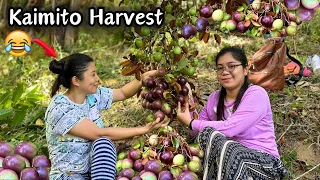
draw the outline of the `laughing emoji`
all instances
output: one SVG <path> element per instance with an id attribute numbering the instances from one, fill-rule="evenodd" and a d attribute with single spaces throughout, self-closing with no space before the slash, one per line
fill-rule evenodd
<path id="1" fill-rule="evenodd" d="M 31 40 L 29 36 L 24 31 L 16 30 L 14 31 L 13 31 L 6 37 L 5 42 L 6 47 L 5 48 L 6 52 L 10 52 L 8 53 L 14 56 L 23 56 L 27 53 L 31 51 Z"/>

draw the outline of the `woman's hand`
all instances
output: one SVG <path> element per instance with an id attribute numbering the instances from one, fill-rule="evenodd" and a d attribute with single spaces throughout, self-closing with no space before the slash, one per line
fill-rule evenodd
<path id="1" fill-rule="evenodd" d="M 186 110 L 182 111 L 180 102 L 178 102 L 177 118 L 179 121 L 181 123 L 187 126 L 189 126 L 189 125 L 191 121 L 190 113 L 189 109 L 189 105 L 187 101 L 185 105 L 185 109 Z"/>
<path id="2" fill-rule="evenodd" d="M 152 71 L 148 71 L 142 74 L 141 78 L 142 80 L 143 81 L 149 78 L 150 77 L 155 77 L 157 74 L 157 70 L 150 70 Z"/>
<path id="3" fill-rule="evenodd" d="M 192 90 L 189 83 L 185 83 L 187 84 L 185 85 L 188 89 L 189 91 L 188 92 L 188 96 L 191 97 L 192 97 Z"/>
<path id="4" fill-rule="evenodd" d="M 169 121 L 165 123 L 163 122 L 165 121 L 160 121 L 160 118 L 157 118 L 154 122 L 148 123 L 145 127 L 147 130 L 149 132 L 153 130 L 160 129 L 158 128 L 164 127 L 168 125 L 170 121 Z"/>
<path id="5" fill-rule="evenodd" d="M 141 76 L 141 81 L 136 79 L 135 79 L 121 88 L 119 89 L 114 89 L 113 92 L 113 102 L 122 101 L 127 99 L 133 96 L 141 89 L 142 83 L 144 81 L 148 78 L 157 76 L 157 70 L 154 70 L 146 72 Z"/>

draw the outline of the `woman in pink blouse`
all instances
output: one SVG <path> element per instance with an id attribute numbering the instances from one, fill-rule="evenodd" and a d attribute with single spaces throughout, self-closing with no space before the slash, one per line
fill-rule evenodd
<path id="1" fill-rule="evenodd" d="M 248 72 L 247 58 L 242 49 L 235 47 L 228 47 L 221 50 L 216 57 L 217 76 L 221 86 L 221 90 L 214 92 L 210 95 L 206 105 L 200 113 L 198 119 L 192 119 L 188 108 L 188 104 L 185 105 L 186 109 L 182 112 L 180 103 L 178 107 L 178 120 L 183 124 L 188 126 L 194 131 L 199 133 L 197 139 L 201 147 L 205 152 L 205 156 L 202 163 L 204 174 L 203 179 L 209 180 L 250 179 L 281 179 L 286 175 L 286 170 L 279 158 L 275 137 L 271 106 L 267 92 L 259 86 L 250 84 L 247 76 Z"/>

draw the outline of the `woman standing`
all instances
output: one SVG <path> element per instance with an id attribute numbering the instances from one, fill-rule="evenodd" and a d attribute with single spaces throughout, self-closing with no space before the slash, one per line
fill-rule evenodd
<path id="1" fill-rule="evenodd" d="M 216 58 L 217 74 L 218 80 L 222 87 L 220 91 L 213 92 L 209 97 L 207 103 L 199 115 L 199 119 L 192 119 L 188 108 L 188 104 L 185 105 L 186 109 L 183 111 L 180 104 L 178 106 L 178 120 L 183 124 L 188 126 L 194 131 L 200 132 L 197 138 L 201 148 L 205 151 L 205 157 L 202 163 L 204 174 L 204 179 L 208 180 L 247 179 L 281 179 L 286 173 L 284 166 L 280 160 L 276 142 L 270 102 L 267 92 L 259 86 L 250 84 L 247 76 L 248 72 L 248 66 L 246 56 L 242 49 L 235 47 L 228 47 L 223 49 L 218 53 Z"/>
<path id="2" fill-rule="evenodd" d="M 49 157 L 52 163 L 52 167 L 50 173 L 50 179 L 55 179 L 80 180 L 85 179 L 114 180 L 116 171 L 115 165 L 117 155 L 113 140 L 121 140 L 136 136 L 142 135 L 155 129 L 168 125 L 161 123 L 159 118 L 154 122 L 141 127 L 131 128 L 104 128 L 103 122 L 100 114 L 100 110 L 108 110 L 113 102 L 122 101 L 133 96 L 140 89 L 142 85 L 141 81 L 135 80 L 127 84 L 120 89 L 111 89 L 98 86 L 100 80 L 97 74 L 96 68 L 91 57 L 81 54 L 73 54 L 59 61 L 53 60 L 50 64 L 49 70 L 58 75 L 52 89 L 52 99 L 50 104 L 47 109 L 45 116 L 46 124 L 46 136 L 49 152 Z M 148 71 L 141 76 L 143 80 L 149 77 L 155 76 L 156 71 Z M 63 94 L 55 94 L 62 84 L 68 90 Z"/>

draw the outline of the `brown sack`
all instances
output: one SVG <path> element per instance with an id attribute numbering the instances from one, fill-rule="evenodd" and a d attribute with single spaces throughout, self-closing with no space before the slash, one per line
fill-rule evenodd
<path id="1" fill-rule="evenodd" d="M 274 44 L 268 44 L 263 47 L 256 52 L 249 62 L 249 70 L 248 77 L 251 83 L 259 85 L 264 88 L 270 90 L 279 90 L 283 89 L 285 85 L 284 66 L 284 62 L 286 58 L 286 43 L 276 43 Z"/>

